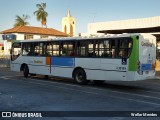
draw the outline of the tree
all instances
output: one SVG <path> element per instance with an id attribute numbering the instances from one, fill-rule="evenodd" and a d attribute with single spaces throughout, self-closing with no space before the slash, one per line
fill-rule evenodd
<path id="1" fill-rule="evenodd" d="M 47 24 L 47 18 L 48 14 L 45 10 L 46 6 L 46 3 L 40 3 L 42 4 L 38 4 L 35 6 L 39 9 L 35 11 L 34 14 L 35 15 L 36 15 L 38 21 L 41 21 L 42 28 L 44 26 L 48 27 L 47 26 L 46 22 Z"/>
<path id="2" fill-rule="evenodd" d="M 22 17 L 21 17 L 17 15 L 16 16 L 14 27 L 19 26 L 24 26 L 29 25 L 29 22 L 26 21 L 29 17 L 30 19 L 29 15 L 24 15 L 23 13 Z"/>

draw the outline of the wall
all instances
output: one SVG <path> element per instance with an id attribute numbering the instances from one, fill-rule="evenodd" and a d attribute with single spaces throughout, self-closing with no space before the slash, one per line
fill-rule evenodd
<path id="1" fill-rule="evenodd" d="M 16 36 L 16 40 L 24 40 L 24 34 L 14 33 Z"/>
<path id="2" fill-rule="evenodd" d="M 95 34 L 98 32 L 96 31 L 103 30 L 111 30 L 126 29 L 142 28 L 151 27 L 153 27 L 160 26 L 160 16 L 156 16 L 156 17 L 145 18 L 135 19 L 126 20 L 114 21 L 105 22 L 89 23 L 88 26 L 88 34 Z"/>

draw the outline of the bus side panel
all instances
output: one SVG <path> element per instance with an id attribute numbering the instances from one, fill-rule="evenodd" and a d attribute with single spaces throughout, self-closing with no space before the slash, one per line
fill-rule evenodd
<path id="1" fill-rule="evenodd" d="M 70 78 L 72 78 L 72 74 L 75 64 L 75 58 L 69 57 L 52 57 L 51 60 L 51 67 L 52 65 L 51 70 L 52 73 L 51 74 L 55 76 L 65 77 Z"/>
<path id="2" fill-rule="evenodd" d="M 100 69 L 101 69 L 100 66 L 100 59 L 98 58 L 93 58 L 95 59 L 91 58 L 75 58 L 75 67 L 80 67 L 85 70 L 87 77 L 87 79 L 94 80 L 98 80 L 99 79 L 100 80 L 105 78 Z"/>
<path id="3" fill-rule="evenodd" d="M 10 67 L 11 71 L 15 71 L 19 72 L 20 70 L 21 64 L 18 63 L 14 61 L 11 61 L 10 63 Z"/>
<path id="4" fill-rule="evenodd" d="M 23 61 L 23 63 L 27 64 L 29 69 L 29 72 L 33 74 L 38 74 L 47 75 L 49 71 L 47 68 L 46 63 L 46 57 L 38 57 L 24 56 Z"/>
<path id="5" fill-rule="evenodd" d="M 112 59 L 101 59 L 101 68 L 103 71 L 105 76 L 105 80 L 107 80 L 120 81 L 118 80 L 126 81 L 127 77 L 126 71 L 128 70 L 127 65 L 128 67 L 128 59 L 125 64 L 122 63 L 122 59 L 118 59 L 112 58 L 114 59 L 110 58 Z"/>
<path id="6" fill-rule="evenodd" d="M 122 65 L 122 60 L 120 59 L 114 59 L 96 58 L 95 59 L 91 58 L 76 58 L 75 63 L 76 63 L 75 65 L 76 67 L 80 67 L 84 69 L 86 73 L 87 77 L 87 79 L 94 80 L 116 80 L 114 81 L 122 80 L 126 80 L 126 77 L 127 65 Z"/>
<path id="7" fill-rule="evenodd" d="M 36 74 L 47 75 L 63 77 L 66 77 L 70 78 L 72 77 L 72 73 L 74 65 L 74 58 L 52 57 L 27 57 L 28 61 L 25 62 L 30 64 L 28 64 L 30 73 Z"/>

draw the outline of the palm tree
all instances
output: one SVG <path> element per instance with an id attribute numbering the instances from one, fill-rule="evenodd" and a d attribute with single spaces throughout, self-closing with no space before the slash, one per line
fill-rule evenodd
<path id="1" fill-rule="evenodd" d="M 24 26 L 29 25 L 29 22 L 26 21 L 29 17 L 30 19 L 29 15 L 24 15 L 23 13 L 22 17 L 21 17 L 17 15 L 16 16 L 14 27 L 19 26 Z"/>
<path id="2" fill-rule="evenodd" d="M 38 21 L 42 21 L 41 22 L 42 27 L 45 26 L 47 27 L 47 23 L 46 25 L 48 13 L 45 11 L 46 5 L 46 3 L 40 3 L 42 4 L 38 4 L 35 6 L 39 9 L 35 11 L 34 14 L 35 15 L 36 15 Z"/>

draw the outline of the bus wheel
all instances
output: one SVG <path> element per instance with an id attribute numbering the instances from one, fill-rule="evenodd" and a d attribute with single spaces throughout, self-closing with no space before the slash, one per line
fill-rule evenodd
<path id="1" fill-rule="evenodd" d="M 86 75 L 85 71 L 81 69 L 78 69 L 74 71 L 74 80 L 79 84 L 85 85 L 89 83 L 89 80 L 86 80 Z"/>
<path id="2" fill-rule="evenodd" d="M 27 78 L 29 74 L 29 70 L 27 65 L 25 65 L 24 68 L 23 73 L 25 78 Z"/>

